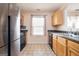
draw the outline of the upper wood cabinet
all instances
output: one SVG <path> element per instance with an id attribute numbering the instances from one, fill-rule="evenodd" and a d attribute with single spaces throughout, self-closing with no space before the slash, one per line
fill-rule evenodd
<path id="1" fill-rule="evenodd" d="M 20 18 L 21 16 L 20 23 L 22 25 L 24 25 L 24 16 L 21 12 Z"/>
<path id="2" fill-rule="evenodd" d="M 52 17 L 52 25 L 55 26 L 62 25 L 64 20 L 64 10 L 59 10 L 55 11 Z"/>

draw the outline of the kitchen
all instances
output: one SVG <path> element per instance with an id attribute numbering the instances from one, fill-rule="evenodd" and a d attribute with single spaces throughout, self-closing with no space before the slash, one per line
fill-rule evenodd
<path id="1" fill-rule="evenodd" d="M 9 39 L 14 40 L 15 40 L 14 43 L 10 42 L 11 46 L 10 45 L 11 49 L 9 52 L 11 52 L 11 56 L 79 56 L 79 4 L 77 3 L 12 3 L 7 5 L 9 5 L 9 11 L 8 9 L 9 13 L 8 16 L 10 16 L 11 22 L 10 21 L 11 25 L 11 38 Z M 2 42 L 1 40 L 0 42 Z M 2 51 L 1 49 L 0 51 Z M 4 53 L 3 55 L 5 55 Z"/>
<path id="2" fill-rule="evenodd" d="M 50 46 L 53 52 L 54 52 L 53 55 L 53 56 L 57 55 L 55 56 L 79 56 L 79 34 L 78 32 L 79 28 L 78 24 L 79 26 L 78 22 L 79 24 L 79 10 L 78 8 L 79 4 L 72 4 L 74 3 L 68 4 L 63 3 L 65 4 L 60 3 L 62 4 L 21 4 L 21 7 L 19 8 L 23 7 L 21 8 L 25 7 L 26 11 L 25 9 L 24 12 L 22 11 L 24 16 L 22 20 L 23 20 L 24 25 L 27 25 L 28 29 L 27 36 L 27 41 L 26 39 L 27 43 L 26 46 L 28 46 L 28 44 L 36 44 L 37 45 L 37 43 L 39 47 L 39 44 L 47 44 L 47 42 Z M 41 39 L 41 36 L 34 37 L 31 33 L 32 32 L 31 27 L 32 27 L 31 22 L 32 24 L 31 20 L 32 22 L 31 18 L 32 19 L 30 15 L 37 15 L 37 16 L 41 15 L 45 15 L 46 18 L 44 19 L 46 20 L 45 23 L 45 35 L 46 36 L 42 37 L 44 39 Z M 33 55 L 33 53 L 31 53 L 31 52 L 27 54 L 27 51 L 28 47 L 27 47 L 22 51 L 26 51 L 26 53 L 22 53 L 22 55 Z M 50 9 L 51 8 L 51 10 L 45 10 L 46 7 L 44 6 L 48 6 L 47 9 Z M 37 49 L 37 47 L 35 48 L 30 49 L 32 50 Z M 37 55 L 39 55 L 39 53 L 34 54 Z M 19 6 L 20 6 L 20 4 L 16 4 Z M 32 45 L 30 45 L 31 48 Z M 40 50 L 41 54 L 43 51 L 41 52 Z M 52 53 L 48 54 L 51 55 L 51 54 Z M 36 7 L 31 7 L 34 6 Z M 50 7 L 52 6 L 52 8 Z M 40 31 L 39 29 L 38 31 Z"/>

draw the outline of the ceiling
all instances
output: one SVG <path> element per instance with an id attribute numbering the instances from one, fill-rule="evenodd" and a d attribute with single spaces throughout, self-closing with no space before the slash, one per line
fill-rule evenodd
<path id="1" fill-rule="evenodd" d="M 28 12 L 51 12 L 52 11 L 52 12 L 58 9 L 58 8 L 60 8 L 60 7 L 65 6 L 68 11 L 75 11 L 76 9 L 79 10 L 79 4 L 78 3 L 15 3 L 15 4 L 12 4 L 10 6 L 12 8 L 12 11 L 13 9 L 17 9 L 17 7 L 20 8 L 21 10 L 28 11 Z M 13 8 L 13 6 L 16 6 L 16 8 L 15 7 Z M 12 6 L 12 5 L 14 5 Z"/>
<path id="2" fill-rule="evenodd" d="M 63 3 L 19 3 L 15 5 L 17 6 L 21 9 L 34 12 L 35 10 L 35 12 L 38 11 L 45 11 L 43 12 L 53 11 L 59 8 L 64 5 L 66 4 Z"/>
<path id="3" fill-rule="evenodd" d="M 68 5 L 67 10 L 72 11 L 78 11 L 79 9 L 79 3 L 72 3 Z"/>

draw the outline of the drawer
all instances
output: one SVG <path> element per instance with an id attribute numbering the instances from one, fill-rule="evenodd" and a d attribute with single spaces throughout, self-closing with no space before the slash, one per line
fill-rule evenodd
<path id="1" fill-rule="evenodd" d="M 69 47 L 79 52 L 79 43 L 78 43 L 68 40 L 68 47 Z"/>
<path id="2" fill-rule="evenodd" d="M 67 39 L 60 37 L 59 36 L 57 41 L 61 44 L 65 46 L 66 46 L 66 41 Z"/>

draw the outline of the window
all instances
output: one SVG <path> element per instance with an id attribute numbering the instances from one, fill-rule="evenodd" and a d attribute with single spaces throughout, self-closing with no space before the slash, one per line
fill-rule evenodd
<path id="1" fill-rule="evenodd" d="M 78 29 L 79 29 L 79 16 L 76 16 L 75 24 L 75 28 Z"/>
<path id="2" fill-rule="evenodd" d="M 75 16 L 67 16 L 67 26 L 70 28 L 72 28 L 74 24 L 75 20 Z"/>
<path id="3" fill-rule="evenodd" d="M 71 27 L 78 29 L 79 29 L 79 16 L 67 16 L 67 25 L 69 28 L 73 28 Z"/>
<path id="4" fill-rule="evenodd" d="M 32 35 L 44 35 L 45 22 L 45 17 L 43 16 L 32 16 Z"/>

